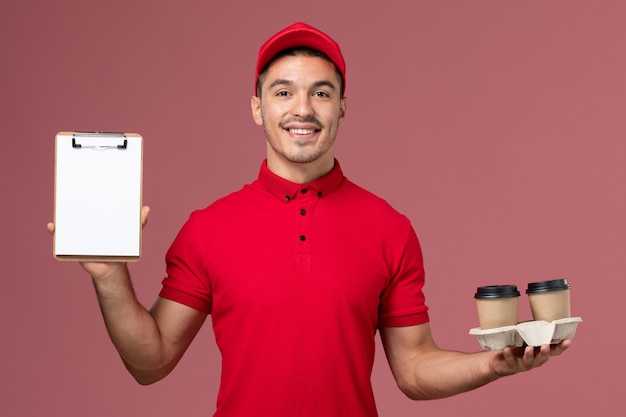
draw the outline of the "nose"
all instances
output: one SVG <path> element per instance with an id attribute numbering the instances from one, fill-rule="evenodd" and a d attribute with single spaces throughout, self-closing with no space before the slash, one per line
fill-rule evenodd
<path id="1" fill-rule="evenodd" d="M 294 97 L 293 106 L 291 111 L 294 116 L 303 117 L 308 117 L 312 116 L 314 112 L 313 107 L 311 101 L 311 97 L 307 94 L 299 94 Z"/>

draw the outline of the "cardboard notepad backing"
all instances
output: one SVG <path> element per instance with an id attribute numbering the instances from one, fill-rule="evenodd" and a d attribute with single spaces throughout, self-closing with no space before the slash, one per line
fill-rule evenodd
<path id="1" fill-rule="evenodd" d="M 53 250 L 55 258 L 59 260 L 102 261 L 137 261 L 141 255 L 142 156 L 143 152 L 143 138 L 137 133 L 61 132 L 56 135 L 55 156 L 55 226 Z"/>

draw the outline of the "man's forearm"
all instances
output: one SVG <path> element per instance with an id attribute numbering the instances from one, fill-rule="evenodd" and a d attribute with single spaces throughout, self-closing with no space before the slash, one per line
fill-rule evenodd
<path id="1" fill-rule="evenodd" d="M 163 369 L 166 365 L 164 345 L 156 322 L 148 310 L 140 304 L 135 294 L 127 267 L 123 264 L 112 266 L 111 270 L 103 277 L 92 277 L 105 324 L 110 337 L 126 366 L 133 376 L 141 383 L 149 383 L 154 382 L 166 375 L 168 371 Z"/>
<path id="2" fill-rule="evenodd" d="M 442 398 L 473 390 L 499 378 L 496 373 L 489 369 L 489 356 L 495 352 L 468 353 L 438 350 L 428 353 L 429 358 L 420 358 L 418 366 L 407 373 L 408 378 L 398 385 L 409 398 L 416 400 L 426 400 Z"/>
<path id="3" fill-rule="evenodd" d="M 565 341 L 558 345 L 545 345 L 536 348 L 529 346 L 522 348 L 506 348 L 501 351 L 485 351 L 474 353 L 455 352 L 437 349 L 427 353 L 428 358 L 424 357 L 418 361 L 408 384 L 404 386 L 403 391 L 409 397 L 415 399 L 430 399 L 446 397 L 473 390 L 496 380 L 502 377 L 529 370 L 542 365 L 553 355 L 558 355 L 571 346 L 571 341 Z"/>

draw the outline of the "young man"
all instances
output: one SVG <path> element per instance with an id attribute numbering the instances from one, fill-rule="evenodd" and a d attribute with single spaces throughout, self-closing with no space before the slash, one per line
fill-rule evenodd
<path id="1" fill-rule="evenodd" d="M 209 314 L 222 356 L 222 377 L 215 416 L 269 416 L 273 417 L 346 416 L 372 417 L 377 415 L 370 380 L 374 357 L 375 333 L 379 330 L 390 366 L 399 388 L 412 399 L 440 398 L 471 390 L 504 376 L 537 367 L 569 347 L 570 341 L 538 349 L 491 351 L 464 353 L 438 349 L 431 335 L 423 291 L 424 273 L 420 244 L 408 219 L 382 200 L 346 179 L 334 154 L 334 140 L 346 116 L 346 67 L 339 46 L 329 36 L 310 26 L 298 22 L 274 35 L 259 50 L 255 83 L 256 95 L 251 98 L 252 119 L 266 131 L 267 157 L 261 166 L 258 179 L 190 216 L 167 253 L 167 273 L 160 296 L 149 312 L 136 301 L 126 264 L 83 263 L 92 277 L 109 334 L 129 371 L 142 384 L 154 383 L 167 375 L 178 362 Z"/>

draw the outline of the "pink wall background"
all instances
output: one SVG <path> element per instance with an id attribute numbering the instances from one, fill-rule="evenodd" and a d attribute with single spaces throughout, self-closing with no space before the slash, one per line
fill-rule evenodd
<path id="1" fill-rule="evenodd" d="M 298 19 L 326 30 L 341 43 L 348 63 L 348 118 L 338 138 L 337 155 L 350 179 L 382 196 L 411 218 L 423 245 L 427 271 L 427 293 L 435 337 L 443 348 L 471 351 L 481 349 L 468 330 L 477 326 L 473 294 L 478 285 L 512 282 L 523 288 L 530 281 L 567 277 L 572 285 L 572 313 L 583 318 L 570 351 L 538 370 L 502 380 L 474 392 L 439 401 L 414 403 L 397 391 L 380 348 L 373 377 L 380 416 L 453 415 L 487 416 L 614 415 L 622 406 L 624 364 L 623 301 L 625 295 L 626 167 L 626 3 L 619 1 L 394 1 L 322 0 L 312 3 L 277 0 L 258 2 L 47 1 L 35 0 L 3 4 L 0 16 L 0 124 L 3 136 L 0 152 L 2 290 L 0 294 L 0 414 L 4 416 L 208 416 L 213 412 L 219 376 L 219 357 L 209 325 L 203 329 L 177 369 L 165 380 L 148 388 L 137 385 L 126 372 L 106 335 L 90 280 L 76 264 L 55 262 L 45 225 L 53 216 L 54 135 L 61 130 L 139 131 L 144 137 L 144 202 L 153 207 L 141 262 L 131 265 L 139 300 L 149 306 L 156 297 L 164 271 L 163 255 L 188 213 L 254 179 L 264 154 L 264 133 L 251 121 L 249 105 L 256 52 L 264 38 Z M 530 319 L 528 305 L 522 297 L 520 318 Z"/>

